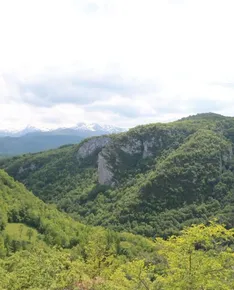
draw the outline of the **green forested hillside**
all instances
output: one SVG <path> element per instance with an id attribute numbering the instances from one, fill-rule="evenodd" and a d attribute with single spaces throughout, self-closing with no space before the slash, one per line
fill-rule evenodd
<path id="1" fill-rule="evenodd" d="M 124 133 L 102 137 L 89 139 L 78 145 L 69 146 L 37 154 L 29 154 L 24 156 L 0 160 L 0 166 L 16 179 L 22 182 L 36 195 L 48 203 L 54 203 L 59 208 L 80 221 L 93 225 L 101 225 L 114 230 L 123 230 L 145 235 L 150 237 L 161 236 L 165 237 L 179 232 L 183 227 L 196 223 L 207 223 L 212 217 L 232 228 L 234 222 L 233 210 L 234 190 L 234 162 L 233 158 L 234 126 L 234 118 L 226 117 L 212 113 L 193 116 L 174 122 L 166 124 L 152 124 L 144 126 L 139 126 Z"/>
<path id="2" fill-rule="evenodd" d="M 93 283 L 92 279 L 103 274 L 103 278 L 99 277 L 101 282 L 106 275 L 110 275 L 111 271 L 115 271 L 123 264 L 132 261 L 131 267 L 136 263 L 135 259 L 139 260 L 140 266 L 143 263 L 150 263 L 157 259 L 156 248 L 154 243 L 139 236 L 135 236 L 125 233 L 117 234 L 111 231 L 107 231 L 101 228 L 94 228 L 80 224 L 64 214 L 59 212 L 52 206 L 46 205 L 31 193 L 27 191 L 22 184 L 17 183 L 4 172 L 0 170 L 0 282 L 0 289 L 62 289 L 69 286 L 73 289 L 73 283 Z"/>
<path id="3" fill-rule="evenodd" d="M 126 290 L 133 289 L 146 290 L 195 289 L 219 290 L 233 289 L 234 285 L 233 269 L 234 265 L 234 230 L 226 230 L 223 226 L 212 223 L 208 226 L 200 225 L 187 228 L 177 237 L 173 236 L 167 240 L 159 238 L 152 240 L 126 233 L 118 233 L 98 227 L 85 226 L 73 220 L 65 214 L 57 211 L 55 207 L 46 205 L 31 193 L 21 184 L 15 181 L 1 170 L 0 175 L 0 290 L 19 290 L 23 289 L 52 290 Z"/>

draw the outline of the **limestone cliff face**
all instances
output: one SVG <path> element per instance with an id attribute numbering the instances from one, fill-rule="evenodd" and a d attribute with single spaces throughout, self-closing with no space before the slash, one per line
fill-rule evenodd
<path id="1" fill-rule="evenodd" d="M 141 140 L 140 140 L 136 138 L 128 138 L 126 141 L 126 143 L 120 146 L 120 150 L 128 154 L 132 155 L 136 154 L 140 154 L 142 151 L 142 144 Z"/>
<path id="2" fill-rule="evenodd" d="M 100 152 L 109 142 L 110 144 L 111 138 L 109 137 L 105 137 L 105 136 L 103 137 L 98 137 L 88 140 L 81 145 L 78 150 L 77 154 L 77 158 L 78 160 L 87 158 L 89 156 L 97 152 Z"/>
<path id="3" fill-rule="evenodd" d="M 154 154 L 154 150 L 156 146 L 160 148 L 164 145 L 163 144 L 161 137 L 158 138 L 152 137 L 148 140 L 143 141 L 143 150 L 142 157 L 145 158 L 152 157 L 156 154 Z"/>
<path id="4" fill-rule="evenodd" d="M 144 131 L 123 134 L 117 138 L 107 137 L 106 136 L 93 138 L 83 143 L 80 147 L 77 153 L 77 158 L 80 162 L 91 155 L 96 156 L 95 162 L 97 162 L 98 172 L 98 180 L 100 184 L 113 186 L 119 184 L 120 179 L 129 171 L 133 170 L 143 160 L 148 158 L 152 159 L 159 155 L 162 151 L 172 145 L 173 142 L 178 143 L 178 136 L 180 135 L 177 131 L 161 129 L 151 131 L 146 133 Z"/>
<path id="5" fill-rule="evenodd" d="M 116 178 L 116 173 L 120 174 L 123 173 L 123 170 L 128 170 L 137 165 L 137 164 L 141 159 L 145 159 L 150 157 L 154 158 L 161 147 L 162 149 L 163 143 L 161 137 L 157 138 L 153 136 L 148 136 L 147 140 L 143 140 L 139 137 L 140 138 L 129 136 L 121 140 L 114 141 L 107 144 L 100 152 L 98 156 L 98 177 L 99 183 L 112 186 L 118 184 L 118 178 Z"/>
<path id="6" fill-rule="evenodd" d="M 79 162 L 91 156 L 92 155 L 98 156 L 97 158 L 98 174 L 98 180 L 99 184 L 106 185 L 114 185 L 113 178 L 114 175 L 111 169 L 110 163 L 109 165 L 107 159 L 108 150 L 105 155 L 105 148 L 112 143 L 112 138 L 104 136 L 105 137 L 98 137 L 88 140 L 81 145 L 78 150 L 77 154 L 77 158 Z"/>
<path id="7" fill-rule="evenodd" d="M 120 136 L 107 144 L 100 152 L 98 158 L 98 175 L 100 184 L 115 185 L 119 184 L 122 178 L 132 171 L 137 167 L 139 168 L 141 163 L 147 164 L 147 159 L 149 159 L 152 165 L 152 159 L 159 156 L 163 151 L 169 148 L 177 148 L 191 132 L 180 132 L 184 129 L 179 130 L 172 128 L 168 129 L 162 126 L 158 126 L 148 130 L 149 131 L 139 129 L 139 130 L 130 131 Z"/>
<path id="8" fill-rule="evenodd" d="M 114 174 L 113 175 L 112 169 L 108 163 L 107 158 L 106 160 L 105 154 L 104 152 L 100 152 L 98 156 L 98 178 L 99 184 L 105 185 L 109 185 L 114 186 L 114 184 L 115 184 L 113 180 Z"/>
<path id="9" fill-rule="evenodd" d="M 162 146 L 162 141 L 160 137 L 158 139 L 154 137 L 149 137 L 149 139 L 142 141 L 141 139 L 133 138 L 129 138 L 127 139 L 125 144 L 120 146 L 120 150 L 126 153 L 131 155 L 140 154 L 142 155 L 142 158 L 152 157 L 154 155 L 153 153 L 155 146 L 163 147 Z"/>

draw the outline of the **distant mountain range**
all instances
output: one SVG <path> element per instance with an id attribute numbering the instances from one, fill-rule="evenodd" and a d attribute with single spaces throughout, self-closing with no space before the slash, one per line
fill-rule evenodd
<path id="1" fill-rule="evenodd" d="M 71 144 L 75 144 L 88 137 L 110 134 L 123 132 L 125 129 L 116 127 L 109 125 L 101 125 L 94 123 L 89 124 L 87 123 L 78 123 L 76 126 L 68 128 L 60 128 L 53 130 L 40 129 L 34 127 L 28 126 L 22 130 L 14 131 L 0 130 L 0 155 L 5 156 L 9 156 L 22 154 L 27 153 L 33 153 L 56 148 L 64 145 Z"/>
<path id="2" fill-rule="evenodd" d="M 106 134 L 119 133 L 125 131 L 126 129 L 121 128 L 109 125 L 100 125 L 96 123 L 88 123 L 80 122 L 75 126 L 73 127 L 53 129 L 52 130 L 46 129 L 42 129 L 30 126 L 25 127 L 23 130 L 19 130 L 15 131 L 11 130 L 0 130 L 0 137 L 20 137 L 29 134 L 41 134 L 41 133 L 57 135 L 56 134 L 62 135 L 66 135 L 71 133 L 77 135 L 86 137 L 91 136 L 96 136 Z"/>

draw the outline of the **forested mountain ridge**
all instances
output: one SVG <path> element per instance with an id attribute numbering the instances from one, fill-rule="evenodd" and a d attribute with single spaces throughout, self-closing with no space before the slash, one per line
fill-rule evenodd
<path id="1" fill-rule="evenodd" d="M 72 287 L 67 289 L 78 289 L 72 283 L 81 281 L 80 287 L 85 285 L 88 279 L 92 285 L 92 279 L 104 272 L 117 270 L 120 266 L 128 262 L 134 262 L 130 267 L 134 266 L 135 261 L 140 261 L 137 263 L 150 263 L 157 259 L 156 247 L 153 242 L 142 237 L 126 233 L 117 233 L 97 227 L 96 228 L 83 225 L 73 220 L 65 214 L 59 212 L 56 208 L 45 204 L 31 193 L 27 191 L 25 187 L 8 176 L 4 171 L 0 170 L 0 282 L 0 289 L 66 289 L 63 287 Z"/>
<path id="2" fill-rule="evenodd" d="M 70 146 L 37 154 L 30 154 L 0 161 L 0 166 L 17 179 L 25 184 L 35 194 L 47 202 L 55 203 L 59 208 L 67 212 L 74 217 L 92 225 L 101 225 L 117 230 L 124 230 L 149 236 L 166 236 L 176 233 L 185 226 L 194 223 L 207 222 L 211 218 L 216 217 L 219 221 L 224 222 L 231 227 L 234 223 L 233 212 L 234 188 L 233 147 L 234 135 L 234 118 L 209 113 L 193 116 L 174 122 L 166 124 L 154 124 L 139 126 L 124 133 L 87 139 L 78 145 Z"/>
<path id="3" fill-rule="evenodd" d="M 137 289 L 141 290 L 200 289 L 233 289 L 234 285 L 233 273 L 234 261 L 233 251 L 234 247 L 234 230 L 226 230 L 223 226 L 212 223 L 208 226 L 200 225 L 183 230 L 178 237 L 172 237 L 166 241 L 158 237 L 155 241 L 127 233 L 118 233 L 98 227 L 85 226 L 73 220 L 64 213 L 59 212 L 56 208 L 45 204 L 31 193 L 21 184 L 15 181 L 0 169 L 0 290 L 20 290 L 24 289 L 53 290 L 120 290 Z M 192 262 L 189 268 L 187 261 Z"/>

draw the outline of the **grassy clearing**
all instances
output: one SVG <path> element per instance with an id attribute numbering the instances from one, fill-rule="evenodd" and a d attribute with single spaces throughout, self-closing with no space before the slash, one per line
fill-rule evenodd
<path id="1" fill-rule="evenodd" d="M 21 240 L 29 241 L 33 242 L 36 241 L 38 234 L 36 230 L 29 227 L 23 224 L 19 223 L 8 223 L 5 229 L 5 232 L 14 239 Z"/>

